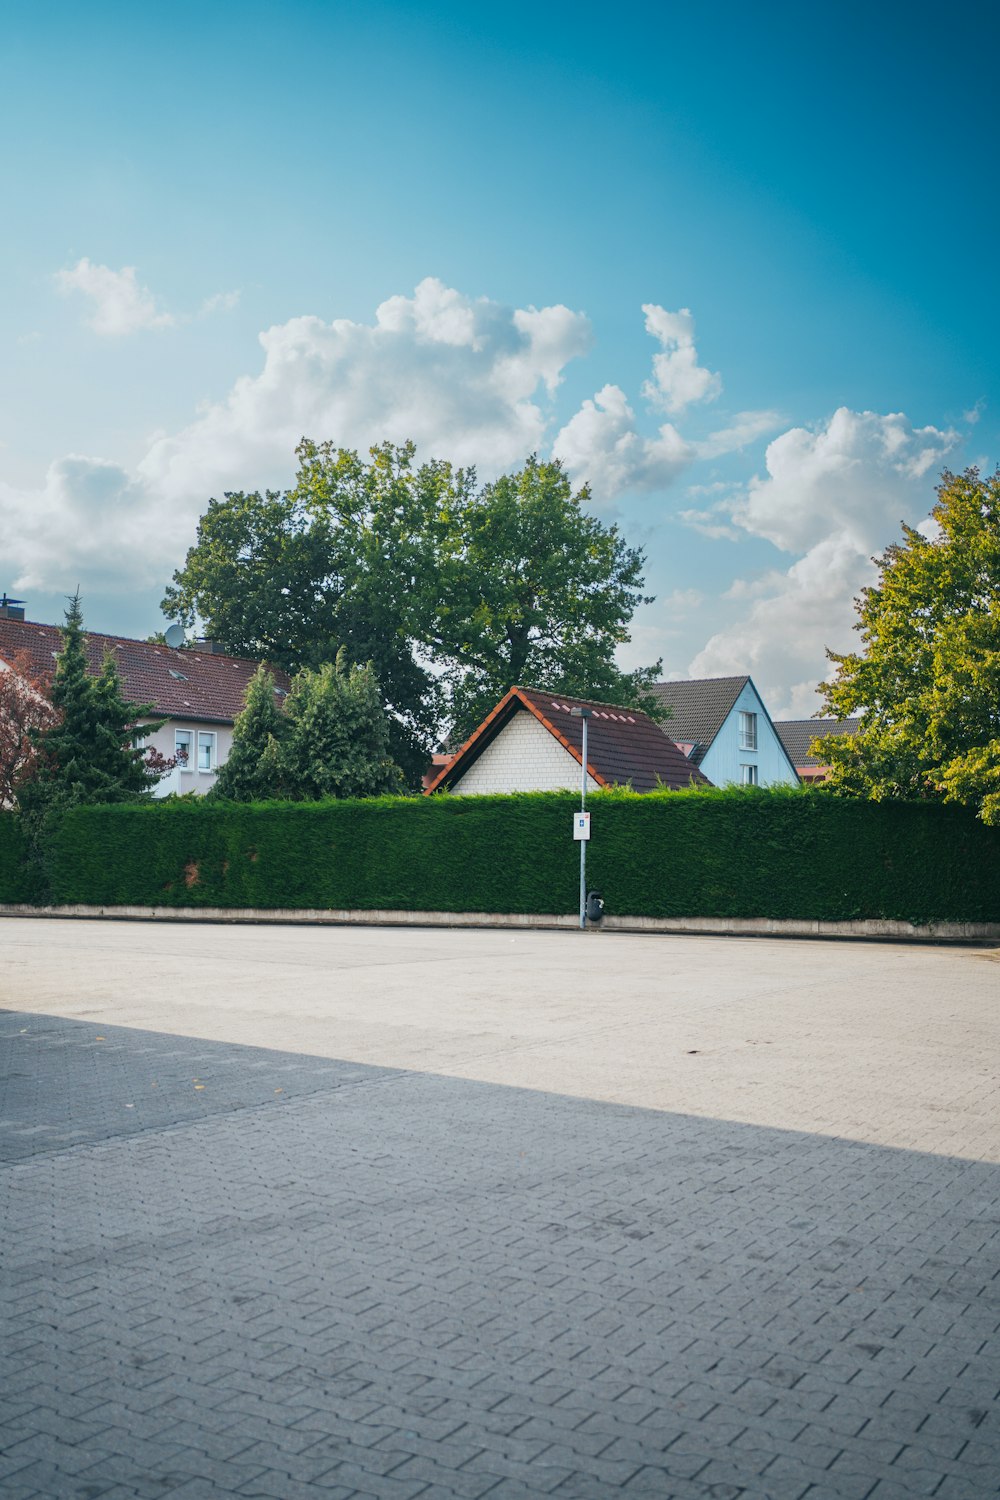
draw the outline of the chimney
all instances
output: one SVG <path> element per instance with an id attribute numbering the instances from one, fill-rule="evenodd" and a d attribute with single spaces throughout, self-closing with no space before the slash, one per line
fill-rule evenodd
<path id="1" fill-rule="evenodd" d="M 224 647 L 218 643 L 208 638 L 198 638 L 193 644 L 192 649 L 203 654 L 218 654 L 222 655 L 226 654 Z"/>
<path id="2" fill-rule="evenodd" d="M 23 622 L 25 618 L 25 601 L 10 598 L 4 593 L 0 599 L 0 618 L 4 618 Z"/>

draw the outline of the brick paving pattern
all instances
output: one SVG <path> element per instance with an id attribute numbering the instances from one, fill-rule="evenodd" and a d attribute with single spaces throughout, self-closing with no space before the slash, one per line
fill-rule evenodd
<path id="1" fill-rule="evenodd" d="M 645 1497 L 977 1500 L 1000 1493 L 1000 1168 L 988 1163 L 402 1070 L 11 1011 L 0 1014 L 1 1369 L 2 1500 L 244 1497 L 462 1497 Z"/>

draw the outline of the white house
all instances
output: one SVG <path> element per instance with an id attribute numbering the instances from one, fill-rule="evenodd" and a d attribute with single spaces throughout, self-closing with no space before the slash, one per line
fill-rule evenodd
<path id="1" fill-rule="evenodd" d="M 706 777 L 647 715 L 638 710 L 514 686 L 432 781 L 425 794 L 447 791 L 459 795 L 547 790 L 579 790 L 583 776 L 582 717 L 572 714 L 574 708 L 588 710 L 587 783 L 588 791 L 621 784 L 640 792 L 708 784 Z"/>
<path id="2" fill-rule="evenodd" d="M 87 631 L 86 644 L 90 674 L 98 675 L 109 650 L 116 660 L 124 697 L 134 702 L 152 704 L 155 715 L 168 721 L 145 742 L 178 765 L 160 780 L 156 796 L 193 791 L 202 794 L 210 789 L 231 748 L 234 719 L 243 708 L 246 689 L 260 663 L 223 654 L 206 641 L 180 650 L 157 644 Z M 23 620 L 23 611 L 5 603 L 0 609 L 0 669 L 25 659 L 36 677 L 50 676 L 63 643 L 59 627 Z M 284 673 L 274 671 L 277 691 L 283 696 L 291 685 Z"/>

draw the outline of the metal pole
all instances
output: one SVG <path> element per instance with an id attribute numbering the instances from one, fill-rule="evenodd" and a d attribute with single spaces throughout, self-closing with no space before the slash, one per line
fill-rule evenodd
<path id="1" fill-rule="evenodd" d="M 585 931 L 586 925 L 586 853 L 587 843 L 586 839 L 581 839 L 580 844 L 580 928 Z M 588 743 L 588 719 L 585 715 L 582 719 L 582 765 L 581 788 L 581 812 L 585 812 L 587 781 Z"/>

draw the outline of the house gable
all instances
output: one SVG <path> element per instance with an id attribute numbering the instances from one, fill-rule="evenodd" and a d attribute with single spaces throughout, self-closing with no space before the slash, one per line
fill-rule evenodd
<path id="1" fill-rule="evenodd" d="M 521 706 L 505 723 L 499 732 L 449 789 L 456 795 L 508 793 L 527 790 L 576 790 L 581 783 L 581 766 L 566 747 L 528 711 Z M 599 790 L 599 783 L 588 774 L 588 791 Z"/>
<path id="2" fill-rule="evenodd" d="M 799 778 L 752 679 L 748 677 L 737 694 L 730 709 L 700 761 L 701 769 L 718 786 L 744 783 L 745 778 L 744 767 L 755 767 L 756 783 L 762 786 L 797 785 Z M 756 749 L 749 749 L 741 744 L 741 713 L 756 714 Z"/>
<path id="3" fill-rule="evenodd" d="M 515 686 L 511 688 L 428 788 L 427 793 L 456 788 L 516 715 L 527 712 L 576 766 L 582 768 L 583 718 L 574 711 L 587 708 L 588 740 L 587 770 L 595 786 L 628 785 L 641 792 L 659 788 L 678 789 L 707 780 L 650 718 L 639 710 Z M 508 790 L 544 789 L 533 780 L 530 765 L 524 769 L 524 777 Z M 563 761 L 551 761 L 550 772 L 559 787 L 567 786 Z M 532 735 L 535 745 L 542 744 L 532 730 L 518 730 L 522 736 Z M 577 770 L 568 786 L 578 786 L 582 770 Z M 508 739 L 506 748 L 513 749 L 516 742 Z"/>

